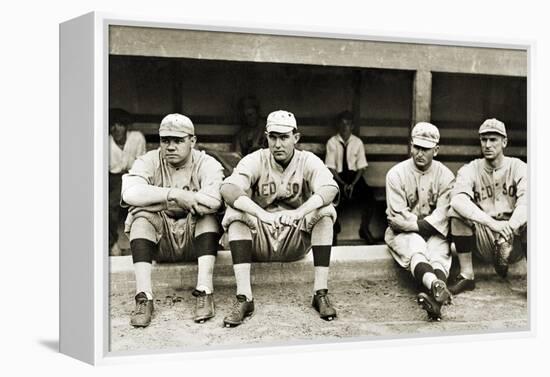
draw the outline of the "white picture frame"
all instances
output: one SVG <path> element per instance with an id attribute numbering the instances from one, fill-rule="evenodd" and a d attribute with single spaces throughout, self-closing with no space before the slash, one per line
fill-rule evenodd
<path id="1" fill-rule="evenodd" d="M 143 358 L 177 358 L 239 355 L 239 346 L 226 349 L 214 347 L 204 352 L 168 352 L 161 350 L 137 354 L 116 355 L 109 351 L 108 307 L 109 265 L 107 238 L 107 176 L 108 150 L 107 145 L 108 87 L 109 26 L 121 26 L 253 34 L 313 38 L 328 40 L 345 40 L 353 42 L 370 41 L 383 45 L 393 43 L 441 46 L 449 45 L 458 48 L 497 48 L 505 50 L 525 52 L 525 61 L 516 66 L 523 66 L 529 87 L 532 47 L 529 42 L 475 41 L 441 40 L 382 35 L 364 35 L 346 30 L 298 30 L 245 27 L 241 25 L 201 25 L 160 18 L 149 19 L 102 13 L 91 13 L 61 24 L 60 31 L 60 269 L 60 352 L 92 364 L 104 364 L 133 361 Z M 439 341 L 433 338 L 382 337 L 375 339 L 352 339 L 363 347 L 374 347 L 388 343 L 401 342 L 405 344 Z M 291 352 L 295 349 L 344 349 L 355 345 L 349 342 L 343 341 L 325 344 L 310 343 L 289 345 L 282 352 Z M 533 300 L 530 296 L 528 326 L 526 330 L 509 333 L 483 333 L 484 338 L 533 336 Z M 273 345 L 269 344 L 264 347 L 247 347 L 247 354 L 263 354 Z M 532 256 L 528 261 L 528 285 L 532 280 Z M 531 122 L 529 105 L 527 111 L 527 123 Z M 460 338 L 467 339 L 472 334 L 464 334 Z M 330 65 L 332 60 L 328 59 L 322 63 Z M 516 59 L 515 54 L 511 53 L 509 59 Z M 77 200 L 85 206 L 75 206 Z M 458 67 L 465 62 L 457 62 Z M 491 74 L 482 70 L 482 74 Z"/>

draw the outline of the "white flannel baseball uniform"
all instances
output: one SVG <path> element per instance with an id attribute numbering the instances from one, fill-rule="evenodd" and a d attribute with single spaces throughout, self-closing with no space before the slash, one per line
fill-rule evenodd
<path id="1" fill-rule="evenodd" d="M 287 167 L 283 169 L 274 159 L 269 149 L 261 149 L 244 157 L 235 168 L 231 176 L 227 177 L 224 182 L 238 186 L 258 205 L 268 211 L 272 212 L 298 208 L 312 196 L 320 187 L 327 186 L 338 187 L 330 172 L 320 159 L 311 152 L 295 150 L 294 155 Z M 319 219 L 325 216 L 330 216 L 335 222 L 336 212 L 332 203 L 311 212 L 302 219 L 296 227 L 284 227 L 278 231 L 270 225 L 261 223 L 255 217 L 229 206 L 222 221 L 222 225 L 226 231 L 232 222 L 237 221 L 243 222 L 250 227 L 253 237 L 253 256 L 256 261 L 287 261 L 299 259 L 305 255 L 310 246 L 310 232 Z"/>
<path id="2" fill-rule="evenodd" d="M 223 177 L 223 168 L 218 161 L 203 151 L 191 150 L 191 159 L 183 166 L 176 168 L 167 163 L 161 156 L 161 148 L 148 152 L 148 153 L 138 158 L 128 173 L 123 176 L 122 195 L 132 185 L 143 184 L 168 188 L 177 188 L 200 193 L 221 202 L 222 198 L 219 190 Z M 196 259 L 192 246 L 196 218 L 189 212 L 169 206 L 166 210 L 150 212 L 147 208 L 137 207 L 130 207 L 124 230 L 129 234 L 130 241 L 133 237 L 132 225 L 137 218 L 144 217 L 154 226 L 156 233 L 153 241 L 159 243 L 159 254 L 156 260 L 170 262 L 183 260 L 187 261 Z"/>
<path id="3" fill-rule="evenodd" d="M 388 171 L 386 178 L 387 215 L 415 221 L 424 220 L 437 230 L 439 234 L 430 236 L 426 241 L 420 234 L 413 232 L 395 233 L 389 226 L 385 234 L 385 240 L 394 259 L 404 268 L 410 268 L 410 258 L 416 253 L 424 254 L 429 262 L 438 262 L 448 273 L 451 265 L 451 257 L 449 244 L 447 237 L 449 230 L 449 224 L 448 211 L 450 207 L 450 195 L 454 180 L 454 175 L 447 167 L 440 162 L 434 160 L 428 171 L 422 171 L 417 168 L 412 158 L 397 164 Z"/>

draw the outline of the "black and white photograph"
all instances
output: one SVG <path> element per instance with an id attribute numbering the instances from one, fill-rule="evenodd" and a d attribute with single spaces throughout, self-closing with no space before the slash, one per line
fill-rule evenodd
<path id="1" fill-rule="evenodd" d="M 108 198 L 108 350 L 114 354 L 207 350 L 231 347 L 276 346 L 529 331 L 531 327 L 528 252 L 529 183 L 528 178 L 528 109 L 529 53 L 527 45 L 466 43 L 327 35 L 296 32 L 236 31 L 119 23 L 108 25 L 108 94 L 107 98 Z"/>

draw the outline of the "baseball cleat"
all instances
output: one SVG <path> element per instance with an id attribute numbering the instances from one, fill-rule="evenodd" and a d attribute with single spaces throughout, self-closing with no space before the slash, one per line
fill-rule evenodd
<path id="1" fill-rule="evenodd" d="M 149 300 L 144 292 L 140 292 L 135 296 L 136 306 L 134 311 L 132 312 L 130 324 L 135 327 L 146 327 L 151 323 L 152 314 L 154 309 L 153 300 Z"/>
<path id="2" fill-rule="evenodd" d="M 194 321 L 197 323 L 203 323 L 210 318 L 214 317 L 215 313 L 215 307 L 213 298 L 213 294 L 208 294 L 204 291 L 200 291 L 195 289 L 192 294 L 196 299 L 195 308 Z"/>
<path id="3" fill-rule="evenodd" d="M 322 290 L 317 290 L 313 297 L 312 305 L 319 313 L 321 318 L 327 321 L 331 321 L 338 316 L 337 315 L 336 311 L 330 302 L 328 295 L 328 289 L 320 289 Z"/>
<path id="4" fill-rule="evenodd" d="M 471 291 L 475 289 L 475 280 L 473 279 L 469 279 L 465 277 L 461 274 L 459 274 L 455 281 L 454 285 L 449 286 L 449 290 L 453 295 L 457 295 L 463 292 L 467 291 Z"/>
<path id="5" fill-rule="evenodd" d="M 419 293 L 417 296 L 417 303 L 427 312 L 429 320 L 437 321 L 441 321 L 441 307 L 439 303 L 433 298 L 429 295 L 425 293 Z"/>
<path id="6" fill-rule="evenodd" d="M 245 295 L 237 295 L 236 297 L 237 299 L 233 306 L 232 310 L 230 314 L 224 318 L 223 322 L 225 327 L 234 327 L 239 325 L 243 323 L 245 318 L 253 315 L 254 311 L 254 300 L 248 301 L 247 300 Z"/>
<path id="7" fill-rule="evenodd" d="M 431 288 L 431 292 L 434 299 L 440 304 L 445 304 L 450 303 L 452 298 L 450 293 L 444 281 L 438 279 L 434 281 L 433 282 Z"/>

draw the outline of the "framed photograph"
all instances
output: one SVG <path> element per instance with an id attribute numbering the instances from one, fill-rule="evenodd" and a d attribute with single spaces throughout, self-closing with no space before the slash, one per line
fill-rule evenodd
<path id="1" fill-rule="evenodd" d="M 91 13 L 60 24 L 60 228 L 60 351 L 94 365 L 138 356 L 205 352 L 213 354 L 243 350 L 349 343 L 498 334 L 531 334 L 532 328 L 527 222 L 529 211 L 528 160 L 529 112 L 528 97 L 531 44 L 512 42 L 431 40 L 319 30 L 272 30 L 233 25 L 197 25 Z"/>

